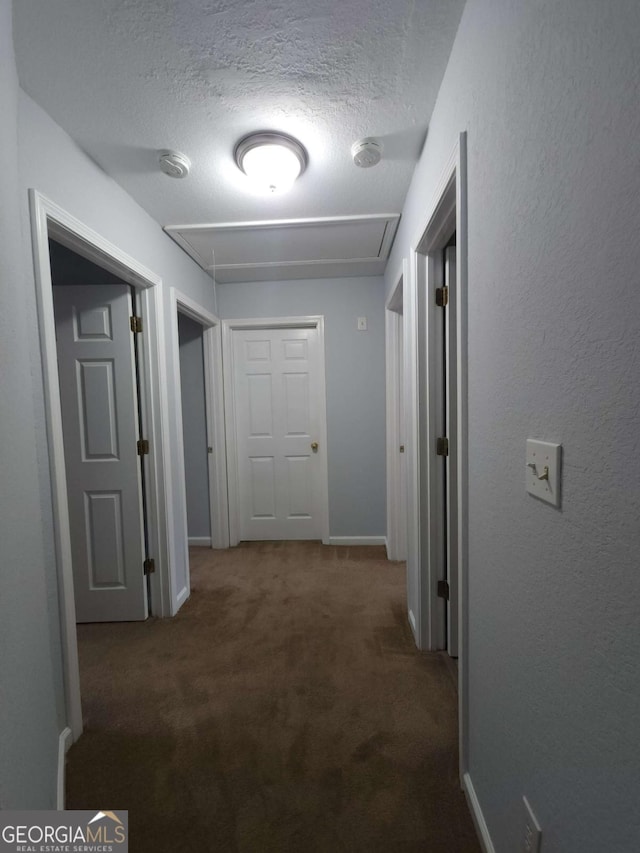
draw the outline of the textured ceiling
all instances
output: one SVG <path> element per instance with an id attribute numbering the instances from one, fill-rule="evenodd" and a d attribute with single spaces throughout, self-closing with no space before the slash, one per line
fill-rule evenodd
<path id="1" fill-rule="evenodd" d="M 168 225 L 399 212 L 417 159 L 465 0 L 154 0 L 18 0 L 14 4 L 15 47 L 21 85 L 70 135 L 163 226 Z M 309 150 L 309 168 L 287 195 L 267 196 L 251 193 L 232 160 L 235 142 L 249 131 L 278 129 L 296 136 Z M 350 158 L 351 143 L 365 136 L 375 136 L 384 142 L 383 162 L 371 169 L 357 169 Z M 186 180 L 167 178 L 157 168 L 157 150 L 175 147 L 192 159 L 192 172 Z"/>

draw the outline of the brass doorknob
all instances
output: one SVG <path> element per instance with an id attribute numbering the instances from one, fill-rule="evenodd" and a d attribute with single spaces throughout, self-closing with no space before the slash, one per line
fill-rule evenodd
<path id="1" fill-rule="evenodd" d="M 318 442 L 315 441 L 311 443 L 311 448 L 313 452 L 317 452 L 318 448 Z"/>

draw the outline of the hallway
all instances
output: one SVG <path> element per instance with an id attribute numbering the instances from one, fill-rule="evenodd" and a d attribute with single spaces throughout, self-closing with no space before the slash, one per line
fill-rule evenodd
<path id="1" fill-rule="evenodd" d="M 331 547 L 309 542 L 246 543 L 225 552 L 202 549 L 191 550 L 192 596 L 174 619 L 120 624 L 78 626 L 85 733 L 68 755 L 68 808 L 128 808 L 132 851 L 237 851 L 241 853 L 323 853 L 347 851 L 474 853 L 480 849 L 457 775 L 456 694 L 443 657 L 417 652 L 406 619 L 404 564 L 388 563 L 382 547 Z"/>

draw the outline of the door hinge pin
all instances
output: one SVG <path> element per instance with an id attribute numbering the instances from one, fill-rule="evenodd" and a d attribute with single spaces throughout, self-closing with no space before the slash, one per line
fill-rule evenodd
<path id="1" fill-rule="evenodd" d="M 148 558 L 144 560 L 143 567 L 145 575 L 151 574 L 155 572 L 155 562 L 153 558 Z"/>
<path id="2" fill-rule="evenodd" d="M 133 333 L 142 333 L 142 318 L 138 316 L 130 316 L 130 328 Z"/>
<path id="3" fill-rule="evenodd" d="M 449 587 L 448 581 L 444 580 L 439 580 L 437 586 L 437 596 L 445 599 L 448 601 L 450 596 Z"/>
<path id="4" fill-rule="evenodd" d="M 145 439 L 137 440 L 137 452 L 139 456 L 147 455 L 149 452 L 149 441 Z"/>
<path id="5" fill-rule="evenodd" d="M 449 295 L 449 289 L 447 285 L 442 287 L 436 288 L 436 305 L 439 307 L 445 307 L 448 305 Z"/>
<path id="6" fill-rule="evenodd" d="M 447 437 L 441 437 L 436 439 L 436 455 L 441 456 L 447 457 L 449 453 L 449 442 Z"/>

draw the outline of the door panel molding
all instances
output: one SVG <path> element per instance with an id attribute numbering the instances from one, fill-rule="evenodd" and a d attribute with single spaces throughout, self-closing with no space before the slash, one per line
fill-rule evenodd
<path id="1" fill-rule="evenodd" d="M 322 447 L 327 448 L 326 395 L 324 333 L 324 316 L 313 316 L 225 320 L 222 324 L 222 338 L 224 381 L 228 492 L 229 498 L 229 529 L 230 543 L 233 547 L 240 541 L 239 508 L 239 476 L 237 460 L 237 428 L 234 371 L 234 332 L 249 330 L 315 329 L 317 333 L 318 353 L 318 379 L 319 393 L 318 406 L 319 440 Z M 319 485 L 320 526 L 323 544 L 329 544 L 328 479 L 327 453 L 324 452 L 320 466 Z"/>
<path id="2" fill-rule="evenodd" d="M 45 413 L 51 482 L 56 574 L 60 607 L 60 621 L 67 723 L 74 742 L 82 732 L 82 720 L 71 549 L 71 538 L 67 500 L 67 491 L 49 248 L 49 236 L 137 288 L 145 332 L 141 337 L 139 352 L 141 360 L 140 387 L 144 430 L 150 441 L 150 453 L 145 458 L 145 476 L 148 487 L 147 502 L 150 545 L 156 564 L 156 571 L 150 578 L 152 614 L 160 616 L 170 615 L 170 573 L 168 559 L 172 533 L 172 514 L 167 495 L 171 493 L 169 454 L 166 439 L 168 432 L 168 415 L 164 353 L 164 333 L 161 293 L 161 278 L 33 188 L 29 189 L 29 197 L 37 306 L 42 364 Z"/>
<path id="3" fill-rule="evenodd" d="M 74 595 L 77 622 L 133 621 L 146 619 L 148 614 L 146 579 L 142 570 L 145 558 L 144 517 L 141 468 L 137 448 L 140 431 L 134 343 L 129 320 L 134 312 L 130 286 L 122 283 L 93 285 L 65 285 L 54 287 L 54 308 L 56 324 L 59 384 L 63 414 L 63 431 L 68 489 L 67 497 L 72 535 L 72 560 L 74 572 Z M 84 323 L 88 334 L 80 334 Z"/>

